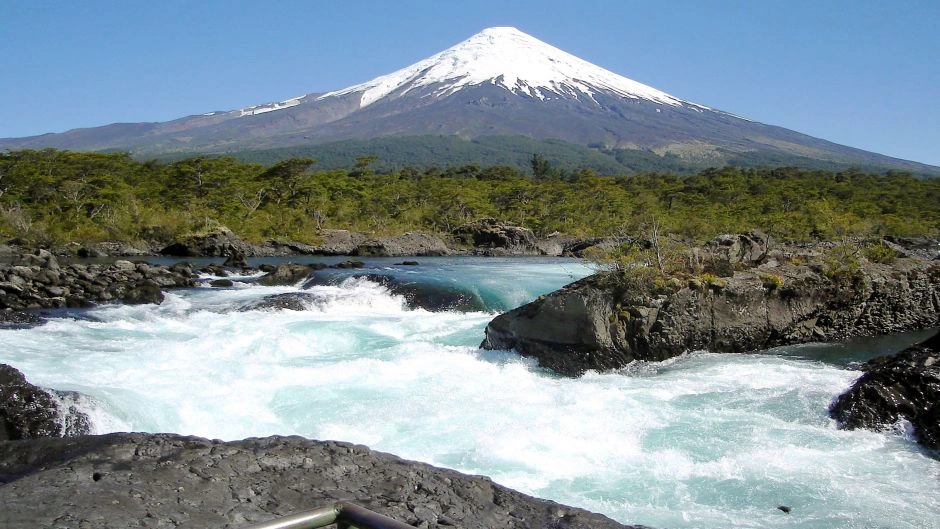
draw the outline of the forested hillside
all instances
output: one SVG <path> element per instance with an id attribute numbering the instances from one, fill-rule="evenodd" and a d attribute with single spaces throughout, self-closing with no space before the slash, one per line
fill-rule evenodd
<path id="1" fill-rule="evenodd" d="M 348 169 L 318 170 L 315 160 L 295 157 L 269 166 L 242 162 L 230 157 L 195 157 L 172 162 L 137 161 L 125 154 L 82 153 L 51 150 L 0 153 L 0 236 L 34 244 L 111 240 L 167 240 L 224 225 L 251 241 L 277 237 L 316 242 L 320 229 L 343 228 L 381 235 L 416 230 L 445 232 L 462 223 L 481 217 L 493 217 L 532 228 L 539 236 L 555 232 L 578 235 L 603 235 L 629 233 L 653 217 L 667 231 L 700 240 L 722 233 L 759 228 L 781 238 L 804 240 L 852 235 L 940 235 L 940 179 L 919 179 L 905 173 L 870 174 L 852 170 L 833 172 L 792 169 L 708 169 L 692 175 L 649 173 L 630 176 L 604 176 L 590 169 L 576 171 L 560 170 L 541 156 L 533 156 L 526 174 L 512 167 L 471 165 L 425 170 L 404 169 L 375 173 L 375 157 L 361 157 Z"/>

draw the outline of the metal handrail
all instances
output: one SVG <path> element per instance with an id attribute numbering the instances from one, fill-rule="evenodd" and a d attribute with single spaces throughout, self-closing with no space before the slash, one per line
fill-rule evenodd
<path id="1" fill-rule="evenodd" d="M 283 517 L 269 521 L 242 527 L 241 529 L 314 529 L 336 524 L 339 529 L 414 529 L 413 526 L 403 523 L 352 503 L 340 502 L 332 505 Z"/>

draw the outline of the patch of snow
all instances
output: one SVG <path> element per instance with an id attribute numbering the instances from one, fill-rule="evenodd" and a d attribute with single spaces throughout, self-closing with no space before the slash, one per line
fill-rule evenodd
<path id="1" fill-rule="evenodd" d="M 237 111 L 240 117 L 244 116 L 260 114 L 292 107 L 300 104 L 305 95 L 292 98 L 279 102 L 262 104 L 249 107 Z"/>
<path id="2" fill-rule="evenodd" d="M 594 95 L 602 91 L 633 99 L 641 99 L 672 106 L 687 106 L 709 110 L 709 108 L 682 100 L 651 87 L 632 80 L 590 63 L 532 37 L 512 27 L 489 28 L 450 48 L 405 68 L 361 84 L 318 96 L 318 100 L 334 96 L 361 93 L 360 107 L 365 107 L 394 92 L 406 93 L 414 88 L 435 85 L 437 96 L 447 96 L 465 87 L 490 83 L 520 95 L 545 99 L 548 93 L 579 99 L 580 94 L 596 102 Z"/>

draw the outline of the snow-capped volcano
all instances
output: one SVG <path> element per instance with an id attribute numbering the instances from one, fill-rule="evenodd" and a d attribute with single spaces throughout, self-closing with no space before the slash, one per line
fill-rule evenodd
<path id="1" fill-rule="evenodd" d="M 488 28 L 453 46 L 405 68 L 344 89 L 248 106 L 241 109 L 201 114 L 162 123 L 118 124 L 25 138 L 0 139 L 0 149 L 44 148 L 49 147 L 82 150 L 125 150 L 145 157 L 170 153 L 220 153 L 283 148 L 306 147 L 345 140 L 362 140 L 366 151 L 371 140 L 400 140 L 401 154 L 412 155 L 443 137 L 464 143 L 440 155 L 442 161 L 434 161 L 436 153 L 422 155 L 433 164 L 466 163 L 505 164 L 532 156 L 531 150 L 514 152 L 509 159 L 495 158 L 491 149 L 472 145 L 472 139 L 500 137 L 497 142 L 524 145 L 526 141 L 561 140 L 589 159 L 642 159 L 655 167 L 660 159 L 696 168 L 728 164 L 755 165 L 799 165 L 831 168 L 849 166 L 889 168 L 936 174 L 939 169 L 854 149 L 778 127 L 758 123 L 676 97 L 593 64 L 510 27 Z M 464 159 L 454 160 L 454 151 L 471 153 Z M 628 162 L 619 167 L 635 167 Z"/>
<path id="2" fill-rule="evenodd" d="M 554 97 L 575 98 L 590 97 L 600 89 L 626 98 L 643 99 L 676 107 L 686 102 L 656 89 L 606 70 L 543 42 L 512 27 L 495 27 L 487 29 L 452 47 L 410 66 L 367 82 L 322 95 L 319 99 L 362 92 L 360 107 L 364 107 L 393 93 L 405 94 L 413 88 L 434 85 L 434 97 L 445 97 L 463 88 L 489 83 L 519 95 L 544 99 Z"/>

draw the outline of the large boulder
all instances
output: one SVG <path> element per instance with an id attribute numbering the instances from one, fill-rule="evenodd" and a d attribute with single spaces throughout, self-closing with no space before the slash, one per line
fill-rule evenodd
<path id="1" fill-rule="evenodd" d="M 159 254 L 178 257 L 221 257 L 230 255 L 234 252 L 239 252 L 244 255 L 252 255 L 252 246 L 245 242 L 226 227 L 220 227 L 208 233 L 192 235 L 180 241 L 175 242 L 161 249 Z"/>
<path id="2" fill-rule="evenodd" d="M 363 256 L 397 257 L 406 256 L 439 256 L 448 255 L 450 251 L 444 242 L 439 237 L 425 233 L 409 233 L 401 235 L 368 240 L 362 242 L 352 251 L 352 255 Z"/>
<path id="3" fill-rule="evenodd" d="M 285 263 L 276 266 L 274 269 L 258 279 L 257 284 L 264 286 L 289 286 L 294 285 L 306 279 L 315 268 L 314 266 L 291 263 Z"/>
<path id="4" fill-rule="evenodd" d="M 27 443 L 0 443 L 0 525 L 6 529 L 32 529 L 36 527 L 80 527 L 86 529 L 121 527 L 239 527 L 345 501 L 352 502 L 404 523 L 425 528 L 505 529 L 610 529 L 626 527 L 602 515 L 529 496 L 493 483 L 490 479 L 405 460 L 358 445 L 332 441 L 313 441 L 297 437 L 274 437 L 225 442 L 166 434 L 112 434 L 63 440 L 43 439 Z"/>
<path id="5" fill-rule="evenodd" d="M 775 268 L 735 271 L 731 277 L 694 279 L 684 283 L 676 279 L 665 282 L 610 273 L 593 275 L 493 319 L 487 326 L 483 349 L 514 349 L 521 354 L 537 358 L 541 366 L 575 377 L 587 370 L 618 369 L 635 360 L 663 360 L 689 351 L 740 352 L 758 350 L 778 345 L 841 339 L 853 336 L 883 334 L 940 325 L 940 266 L 919 260 L 900 259 L 891 265 L 868 264 L 851 277 L 832 276 L 808 266 L 778 264 Z"/>
<path id="6" fill-rule="evenodd" d="M 769 238 L 762 233 L 756 231 L 743 234 L 731 234 L 719 235 L 705 245 L 705 250 L 711 257 L 726 261 L 732 264 L 740 264 L 751 266 L 758 264 L 767 256 L 769 248 Z"/>
<path id="7" fill-rule="evenodd" d="M 485 218 L 455 228 L 452 232 L 455 241 L 459 244 L 473 247 L 494 255 L 539 255 L 538 241 L 531 229 L 500 222 L 492 218 Z"/>
<path id="8" fill-rule="evenodd" d="M 9 440 L 36 439 L 46 437 L 61 437 L 87 434 L 90 430 L 90 424 L 87 415 L 64 404 L 51 393 L 28 382 L 21 372 L 9 365 L 0 364 L 0 441 Z"/>
<path id="9" fill-rule="evenodd" d="M 862 366 L 864 374 L 855 381 L 851 388 L 834 402 L 830 411 L 842 428 L 850 429 L 863 428 L 881 430 L 894 428 L 901 419 L 909 422 L 918 441 L 929 448 L 940 449 L 940 332 L 932 337 L 895 355 L 875 358 Z"/>

